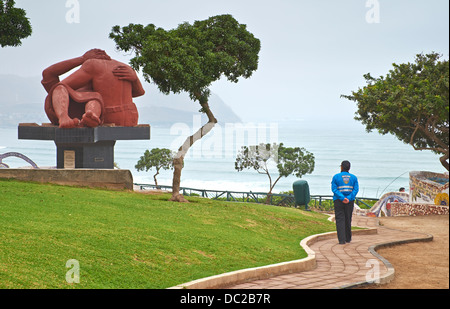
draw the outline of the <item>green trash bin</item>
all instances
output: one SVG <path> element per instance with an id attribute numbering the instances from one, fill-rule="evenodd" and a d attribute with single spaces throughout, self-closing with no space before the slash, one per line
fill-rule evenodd
<path id="1" fill-rule="evenodd" d="M 310 201 L 310 195 L 309 186 L 306 180 L 298 180 L 293 183 L 293 189 L 295 201 L 295 206 L 300 206 L 304 205 L 305 206 L 305 210 L 308 210 L 308 204 Z"/>

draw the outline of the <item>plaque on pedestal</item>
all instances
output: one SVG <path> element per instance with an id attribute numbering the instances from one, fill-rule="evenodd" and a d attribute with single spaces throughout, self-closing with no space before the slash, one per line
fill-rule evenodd
<path id="1" fill-rule="evenodd" d="M 65 150 L 64 153 L 64 168 L 67 169 L 74 169 L 75 167 L 75 151 L 71 150 Z"/>

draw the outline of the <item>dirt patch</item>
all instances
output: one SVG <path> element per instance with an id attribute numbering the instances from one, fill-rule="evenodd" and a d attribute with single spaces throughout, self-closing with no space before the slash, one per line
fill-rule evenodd
<path id="1" fill-rule="evenodd" d="M 429 242 L 422 242 L 399 245 L 378 250 L 378 253 L 388 260 L 393 266 L 395 270 L 395 278 L 389 283 L 381 285 L 371 285 L 364 288 L 369 289 L 449 289 L 449 215 L 431 215 L 429 216 L 405 217 L 388 217 L 380 219 L 380 224 L 386 227 L 400 230 L 420 232 L 433 235 L 433 241 Z"/>

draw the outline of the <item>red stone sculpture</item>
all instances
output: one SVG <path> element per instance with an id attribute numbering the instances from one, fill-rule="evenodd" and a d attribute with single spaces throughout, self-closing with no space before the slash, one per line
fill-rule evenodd
<path id="1" fill-rule="evenodd" d="M 138 111 L 131 98 L 142 96 L 145 92 L 134 70 L 130 66 L 112 59 L 101 49 L 92 49 L 82 56 L 57 63 L 44 70 L 42 84 L 48 94 L 45 101 L 45 111 L 50 121 L 61 128 L 90 127 L 95 127 L 105 124 L 130 127 L 138 125 Z M 60 76 L 81 65 L 82 66 L 60 82 Z"/>

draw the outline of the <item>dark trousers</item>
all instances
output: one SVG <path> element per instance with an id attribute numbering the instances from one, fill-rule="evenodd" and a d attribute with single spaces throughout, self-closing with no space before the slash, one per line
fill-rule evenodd
<path id="1" fill-rule="evenodd" d="M 341 200 L 335 200 L 334 202 L 335 218 L 337 234 L 338 239 L 339 243 L 350 242 L 352 237 L 351 228 L 352 215 L 354 206 L 354 201 L 350 201 L 348 204 L 344 204 Z"/>

